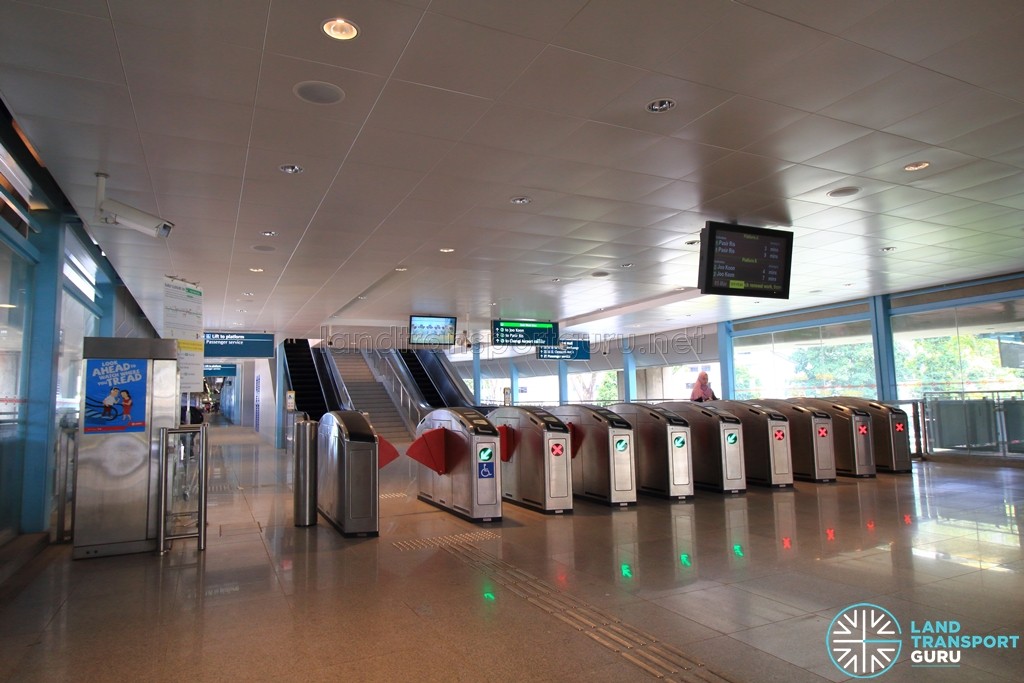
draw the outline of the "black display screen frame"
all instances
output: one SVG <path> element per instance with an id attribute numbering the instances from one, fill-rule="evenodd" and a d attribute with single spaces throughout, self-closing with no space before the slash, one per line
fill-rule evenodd
<path id="1" fill-rule="evenodd" d="M 788 299 L 790 295 L 794 234 L 788 231 L 709 221 L 701 232 L 698 288 L 702 294 L 751 297 L 767 299 Z M 748 259 L 765 259 L 767 248 L 777 255 L 779 271 L 779 283 L 773 283 L 762 277 L 755 280 L 747 279 L 735 279 L 737 283 L 743 282 L 743 286 L 723 282 L 715 277 L 723 272 L 746 274 L 758 268 Z M 734 248 L 730 253 L 717 248 L 720 239 L 730 241 Z"/>

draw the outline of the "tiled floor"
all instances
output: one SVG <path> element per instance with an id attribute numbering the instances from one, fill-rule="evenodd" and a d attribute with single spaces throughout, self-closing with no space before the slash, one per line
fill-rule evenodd
<path id="1" fill-rule="evenodd" d="M 347 540 L 324 523 L 306 529 L 292 526 L 291 464 L 282 450 L 242 443 L 215 448 L 208 549 L 197 554 L 194 541 L 177 541 L 168 556 L 141 555 L 72 561 L 67 546 L 49 550 L 52 560 L 0 613 L 0 679 L 16 681 L 654 681 L 656 670 L 671 680 L 796 681 L 848 680 L 831 660 L 825 639 L 834 618 L 848 606 L 865 601 L 889 611 L 902 628 L 902 650 L 897 663 L 879 681 L 1020 681 L 1024 675 L 1024 644 L 1009 650 L 965 649 L 956 668 L 920 668 L 912 660 L 911 626 L 955 619 L 965 634 L 1024 634 L 1024 560 L 1019 523 L 1024 501 L 1024 470 L 917 463 L 912 474 L 824 484 L 798 483 L 793 491 L 753 489 L 738 497 L 705 492 L 684 503 L 642 497 L 637 506 L 618 510 L 579 500 L 572 515 L 550 516 L 506 504 L 501 523 L 473 524 L 416 500 L 415 463 L 404 457 L 381 471 L 380 536 Z M 704 668 L 669 673 L 668 667 L 701 662 Z M 416 549 L 400 542 L 423 539 Z"/>

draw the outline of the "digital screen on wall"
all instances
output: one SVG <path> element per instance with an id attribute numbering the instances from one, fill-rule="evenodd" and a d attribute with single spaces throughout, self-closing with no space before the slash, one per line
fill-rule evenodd
<path id="1" fill-rule="evenodd" d="M 455 344 L 457 321 L 455 316 L 411 315 L 409 325 L 409 346 L 451 346 Z"/>
<path id="2" fill-rule="evenodd" d="M 708 221 L 701 233 L 701 244 L 698 287 L 703 294 L 789 299 L 793 244 L 793 233 L 784 231 Z"/>

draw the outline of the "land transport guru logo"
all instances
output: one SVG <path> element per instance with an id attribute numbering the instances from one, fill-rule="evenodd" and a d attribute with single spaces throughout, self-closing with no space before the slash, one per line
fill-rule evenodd
<path id="1" fill-rule="evenodd" d="M 831 661 L 843 673 L 855 678 L 875 678 L 885 673 L 895 665 L 903 647 L 903 631 L 896 617 L 883 607 L 869 603 L 858 603 L 841 610 L 830 623 L 826 636 L 826 644 Z M 927 620 L 922 622 L 910 621 L 909 637 L 912 647 L 910 657 L 911 667 L 948 668 L 959 667 L 963 650 L 1017 649 L 1020 635 L 985 635 L 964 633 L 960 622 L 955 620 Z"/>

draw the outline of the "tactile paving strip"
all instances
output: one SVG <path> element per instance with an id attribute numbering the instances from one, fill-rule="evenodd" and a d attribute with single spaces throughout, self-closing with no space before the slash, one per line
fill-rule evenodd
<path id="1" fill-rule="evenodd" d="M 443 544 L 444 550 L 489 576 L 515 594 L 555 617 L 659 679 L 684 683 L 732 683 L 728 679 L 708 669 L 705 665 L 653 636 L 622 622 L 617 618 L 562 592 L 541 579 L 504 562 L 466 542 Z"/>
<path id="2" fill-rule="evenodd" d="M 468 544 L 477 541 L 491 540 L 500 538 L 500 535 L 490 531 L 478 531 L 467 533 L 422 539 L 415 539 L 411 540 L 394 542 L 392 545 L 400 550 L 413 550 L 418 549 L 444 547 L 459 544 Z"/>

